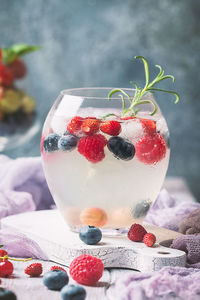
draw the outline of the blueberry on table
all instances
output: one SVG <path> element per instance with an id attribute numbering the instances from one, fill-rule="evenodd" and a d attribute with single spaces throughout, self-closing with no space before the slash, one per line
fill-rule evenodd
<path id="1" fill-rule="evenodd" d="M 101 239 L 102 237 L 102 233 L 100 229 L 94 226 L 85 226 L 80 229 L 80 231 L 79 236 L 82 241 L 86 244 L 90 245 L 94 245 L 98 243 Z"/>
<path id="2" fill-rule="evenodd" d="M 45 152 L 53 152 L 57 150 L 58 150 L 58 142 L 60 138 L 61 137 L 57 134 L 54 133 L 50 134 L 44 139 L 43 145 Z"/>
<path id="3" fill-rule="evenodd" d="M 17 298 L 15 294 L 11 291 L 4 288 L 0 288 L 0 299 L 5 300 L 17 300 Z"/>
<path id="4" fill-rule="evenodd" d="M 111 137 L 108 141 L 107 146 L 110 151 L 118 158 L 124 160 L 130 160 L 134 157 L 135 153 L 135 148 L 133 144 L 118 136 L 114 136 L 116 137 Z"/>
<path id="5" fill-rule="evenodd" d="M 76 285 L 78 286 L 72 285 L 66 285 L 61 291 L 61 296 L 63 300 L 84 300 L 86 297 L 86 291 L 82 286 Z"/>
<path id="6" fill-rule="evenodd" d="M 63 271 L 58 269 L 56 269 L 45 273 L 43 277 L 43 282 L 46 287 L 51 290 L 61 290 L 67 283 L 68 285 L 69 278 L 66 272 Z"/>
<path id="7" fill-rule="evenodd" d="M 72 135 L 65 135 L 61 137 L 58 142 L 58 148 L 61 150 L 66 151 L 70 151 L 74 149 L 77 145 L 78 141 L 78 138 Z"/>

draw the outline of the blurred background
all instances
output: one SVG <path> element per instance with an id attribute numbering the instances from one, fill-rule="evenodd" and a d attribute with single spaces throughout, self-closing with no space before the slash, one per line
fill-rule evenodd
<path id="1" fill-rule="evenodd" d="M 0 47 L 7 47 L 15 43 L 24 43 L 43 46 L 41 50 L 24 57 L 28 66 L 29 72 L 24 84 L 29 94 L 37 100 L 37 117 L 42 124 L 51 106 L 61 90 L 69 88 L 97 86 L 108 86 L 131 87 L 130 80 L 136 81 L 142 85 L 144 81 L 144 72 L 142 63 L 133 59 L 134 55 L 142 55 L 147 58 L 150 64 L 150 72 L 155 75 L 157 71 L 153 65 L 160 64 L 168 74 L 173 74 L 177 80 L 174 86 L 168 79 L 162 84 L 162 88 L 173 89 L 179 92 L 181 101 L 177 105 L 173 104 L 174 97 L 160 93 L 155 96 L 166 118 L 171 133 L 171 157 L 168 175 L 185 177 L 196 198 L 200 201 L 200 103 L 199 99 L 200 85 L 200 77 L 199 73 L 200 59 L 200 1 L 189 0 L 128 0 L 124 1 L 116 0 L 61 0 L 57 1 L 53 0 L 0 0 Z M 11 151 L 4 151 L 4 153 L 12 157 L 40 155 L 40 131 L 34 138 L 22 146 Z"/>

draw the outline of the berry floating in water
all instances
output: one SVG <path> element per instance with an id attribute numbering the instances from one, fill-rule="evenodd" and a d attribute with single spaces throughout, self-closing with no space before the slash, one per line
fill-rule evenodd
<path id="1" fill-rule="evenodd" d="M 63 287 L 61 291 L 61 296 L 63 300 L 84 300 L 86 297 L 86 291 L 82 286 L 76 285 L 67 285 Z"/>
<path id="2" fill-rule="evenodd" d="M 101 227 L 105 225 L 107 221 L 107 216 L 106 212 L 102 209 L 97 207 L 91 207 L 86 209 L 85 209 L 81 212 L 80 216 L 80 220 L 82 224 L 86 225 L 91 226 Z"/>
<path id="3" fill-rule="evenodd" d="M 94 245 L 98 243 L 101 239 L 102 237 L 102 233 L 100 229 L 94 226 L 85 226 L 80 229 L 80 231 L 79 236 L 82 241 L 86 244 L 90 245 Z"/>
<path id="4" fill-rule="evenodd" d="M 80 132 L 82 123 L 84 119 L 83 118 L 79 116 L 76 116 L 72 118 L 68 124 L 67 127 L 68 132 L 70 132 L 72 134 L 78 134 Z"/>
<path id="5" fill-rule="evenodd" d="M 112 122 L 112 120 L 110 121 L 105 121 L 101 123 L 100 128 L 101 131 L 112 136 L 116 136 L 120 134 L 121 130 L 121 126 L 119 122 L 114 120 Z"/>
<path id="6" fill-rule="evenodd" d="M 45 152 L 53 152 L 57 150 L 58 150 L 58 142 L 60 138 L 61 137 L 57 134 L 53 133 L 51 134 L 49 134 L 45 139 L 44 138 L 43 145 Z"/>
<path id="7" fill-rule="evenodd" d="M 72 135 L 65 135 L 61 137 L 58 142 L 58 148 L 63 151 L 72 151 L 76 147 L 78 142 L 78 138 Z"/>
<path id="8" fill-rule="evenodd" d="M 63 271 L 58 269 L 56 269 L 45 273 L 43 277 L 43 282 L 46 287 L 51 290 L 61 290 L 67 283 L 68 285 L 69 278 L 66 272 Z"/>
<path id="9" fill-rule="evenodd" d="M 87 118 L 83 120 L 81 127 L 82 132 L 83 132 L 87 135 L 91 135 L 96 134 L 99 130 L 100 122 L 101 121 L 95 118 Z"/>
<path id="10" fill-rule="evenodd" d="M 126 161 L 130 160 L 134 157 L 135 153 L 135 149 L 134 145 L 120 137 L 116 136 L 117 137 L 111 137 L 108 141 L 107 146 L 110 151 L 118 158 Z"/>

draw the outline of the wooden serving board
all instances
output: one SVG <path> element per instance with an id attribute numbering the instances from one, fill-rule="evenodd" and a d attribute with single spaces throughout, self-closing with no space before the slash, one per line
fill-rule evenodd
<path id="1" fill-rule="evenodd" d="M 36 211 L 7 217 L 1 220 L 1 228 L 8 228 L 24 234 L 29 238 L 36 242 L 47 256 L 49 260 L 68 266 L 74 258 L 82 254 L 89 254 L 98 257 L 103 261 L 105 268 L 128 268 L 138 270 L 142 272 L 159 270 L 164 266 L 185 266 L 186 256 L 184 252 L 174 249 L 164 247 L 163 244 L 181 234 L 180 233 L 150 225 L 145 225 L 146 230 L 155 234 L 157 238 L 157 242 L 154 247 L 151 248 L 142 243 L 132 242 L 125 235 L 112 237 L 104 236 L 99 244 L 95 245 L 86 245 L 80 240 L 78 234 L 71 231 L 70 230 L 57 210 L 47 210 L 43 211 Z"/>

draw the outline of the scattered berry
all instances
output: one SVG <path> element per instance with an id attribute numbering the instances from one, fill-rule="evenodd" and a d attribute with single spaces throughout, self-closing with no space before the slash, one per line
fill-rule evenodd
<path id="1" fill-rule="evenodd" d="M 42 264 L 40 263 L 34 263 L 32 264 L 31 264 L 25 268 L 24 272 L 26 273 L 24 274 L 30 275 L 32 277 L 37 277 L 41 275 L 43 271 Z"/>
<path id="2" fill-rule="evenodd" d="M 81 129 L 82 121 L 84 120 L 83 118 L 79 116 L 76 116 L 72 118 L 68 124 L 67 127 L 68 132 L 70 132 L 72 134 L 77 134 L 79 133 Z"/>
<path id="3" fill-rule="evenodd" d="M 158 162 L 164 158 L 166 154 L 166 145 L 165 141 L 161 135 L 157 133 L 154 135 L 146 135 L 142 137 L 142 138 L 138 140 L 135 146 L 136 152 L 136 157 L 142 162 L 148 164 L 153 164 Z"/>
<path id="4" fill-rule="evenodd" d="M 10 87 L 12 85 L 13 81 L 13 76 L 11 71 L 4 65 L 0 63 L 0 85 L 7 87 Z"/>
<path id="5" fill-rule="evenodd" d="M 51 134 L 49 134 L 44 140 L 43 145 L 45 152 L 52 152 L 58 150 L 58 142 L 60 138 L 61 137 L 57 134 L 53 133 Z"/>
<path id="6" fill-rule="evenodd" d="M 147 232 L 143 226 L 139 224 L 135 224 L 137 223 L 133 224 L 132 225 L 129 230 L 128 233 L 128 238 L 132 241 L 136 242 L 140 242 L 142 241 L 144 236 Z"/>
<path id="7" fill-rule="evenodd" d="M 50 271 L 59 270 L 63 271 L 67 273 L 67 271 L 63 268 L 59 266 L 51 266 Z"/>
<path id="8" fill-rule="evenodd" d="M 97 134 L 97 135 L 88 136 L 81 138 L 78 145 L 78 149 L 79 153 L 83 155 L 89 161 L 93 163 L 95 163 L 99 162 L 104 159 L 105 155 L 104 152 L 104 148 L 107 143 L 107 142 L 106 138 L 102 135 L 101 134 Z"/>
<path id="9" fill-rule="evenodd" d="M 121 126 L 119 122 L 114 120 L 112 121 L 105 121 L 101 123 L 100 128 L 101 131 L 112 136 L 118 136 L 121 131 Z"/>
<path id="10" fill-rule="evenodd" d="M 72 285 L 67 285 L 63 287 L 61 291 L 61 296 L 63 300 L 84 300 L 86 297 L 86 291 L 82 286 L 76 285 L 78 286 Z"/>
<path id="11" fill-rule="evenodd" d="M 90 135 L 96 134 L 99 130 L 100 122 L 101 121 L 95 118 L 87 118 L 83 120 L 81 127 L 81 129 L 85 134 Z"/>
<path id="12" fill-rule="evenodd" d="M 91 207 L 86 209 L 85 209 L 81 212 L 80 216 L 80 220 L 82 224 L 86 225 L 91 226 L 101 227 L 105 225 L 107 221 L 107 217 L 106 213 L 103 209 L 95 207 Z"/>
<path id="13" fill-rule="evenodd" d="M 7 260 L 3 260 L 5 261 L 0 261 L 0 277 L 7 277 L 11 276 L 14 270 L 13 264 L 9 261 Z"/>
<path id="14" fill-rule="evenodd" d="M 20 79 L 24 78 L 27 72 L 27 70 L 24 62 L 19 58 L 16 59 L 7 65 L 7 67 L 12 73 L 14 78 L 16 79 Z"/>
<path id="15" fill-rule="evenodd" d="M 61 137 L 58 142 L 58 148 L 63 151 L 72 151 L 76 147 L 78 142 L 78 138 L 72 135 L 65 135 Z"/>
<path id="16" fill-rule="evenodd" d="M 146 119 L 140 119 L 140 123 L 142 124 L 143 129 L 145 133 L 151 135 L 151 134 L 155 134 L 156 132 L 156 122 L 154 120 Z"/>
<path id="17" fill-rule="evenodd" d="M 43 277 L 43 282 L 46 287 L 51 290 L 61 290 L 67 283 L 68 285 L 69 278 L 66 272 L 62 271 L 62 270 L 57 269 L 45 273 Z"/>
<path id="18" fill-rule="evenodd" d="M 0 299 L 5 300 L 17 300 L 17 298 L 15 294 L 10 290 L 4 288 L 0 288 Z"/>
<path id="19" fill-rule="evenodd" d="M 156 238 L 154 234 L 150 233 L 146 233 L 144 236 L 143 241 L 146 246 L 151 247 L 155 244 L 156 240 Z"/>
<path id="20" fill-rule="evenodd" d="M 111 137 L 108 141 L 107 147 L 114 155 L 116 157 L 120 159 L 125 160 L 127 161 L 132 159 L 134 157 L 135 153 L 135 149 L 134 145 L 120 137 L 116 137 Z"/>
<path id="21" fill-rule="evenodd" d="M 98 258 L 90 255 L 87 255 L 83 254 L 72 261 L 70 265 L 69 270 L 71 277 L 77 282 L 84 285 L 95 285 L 102 276 L 104 268 L 103 262 Z"/>
<path id="22" fill-rule="evenodd" d="M 94 245 L 98 243 L 101 239 L 102 237 L 102 233 L 100 229 L 94 226 L 85 226 L 80 229 L 80 231 L 79 236 L 82 241 L 86 244 L 90 245 Z"/>
<path id="23" fill-rule="evenodd" d="M 7 251 L 3 249 L 0 249 L 0 257 L 4 257 L 4 256 L 8 255 Z M 0 259 L 1 262 L 3 259 Z"/>

